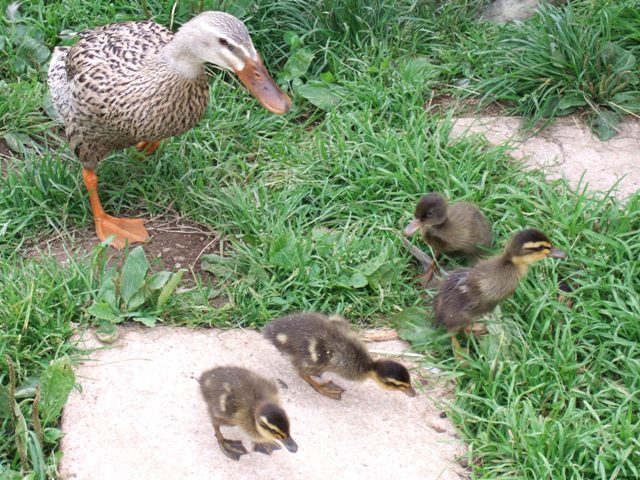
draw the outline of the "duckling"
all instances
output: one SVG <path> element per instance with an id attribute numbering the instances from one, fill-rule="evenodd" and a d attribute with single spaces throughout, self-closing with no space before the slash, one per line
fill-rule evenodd
<path id="1" fill-rule="evenodd" d="M 547 257 L 565 258 L 566 254 L 553 246 L 548 237 L 537 229 L 526 229 L 515 234 L 506 247 L 503 253 L 479 262 L 471 268 L 460 268 L 452 272 L 440 286 L 434 301 L 435 325 L 445 327 L 452 335 L 452 345 L 459 350 L 460 346 L 455 336 L 460 329 L 468 329 L 478 317 L 493 310 L 497 304 L 512 295 L 527 272 L 530 265 Z"/>
<path id="2" fill-rule="evenodd" d="M 240 367 L 227 366 L 214 368 L 203 373 L 199 379 L 202 395 L 207 404 L 217 440 L 224 454 L 235 461 L 248 452 L 240 441 L 225 439 L 220 430 L 221 425 L 238 425 L 255 440 L 253 447 L 254 451 L 269 455 L 280 447 L 276 441 L 280 441 L 290 452 L 297 452 L 298 446 L 291 437 L 288 417 L 280 405 L 277 386 L 272 382 L 251 371 Z"/>
<path id="3" fill-rule="evenodd" d="M 467 202 L 460 202 L 449 205 L 443 195 L 435 191 L 422 196 L 415 209 L 414 218 L 403 231 L 406 236 L 411 236 L 419 230 L 425 242 L 430 245 L 434 253 L 434 260 L 444 253 L 458 254 L 473 258 L 478 256 L 492 245 L 492 235 L 489 222 L 477 206 Z M 436 262 L 434 261 L 429 269 L 420 277 L 424 286 L 428 284 L 436 268 Z"/>
<path id="4" fill-rule="evenodd" d="M 341 316 L 328 317 L 320 313 L 307 312 L 288 315 L 272 321 L 265 326 L 263 335 L 271 341 L 280 352 L 289 356 L 299 375 L 319 393 L 335 400 L 340 400 L 344 389 L 330 381 L 320 383 L 314 380 L 312 376 L 320 377 L 325 372 L 334 372 L 347 379 L 358 380 L 373 379 L 384 389 L 401 391 L 411 397 L 417 394 L 412 387 L 409 372 L 403 365 L 391 360 L 373 360 L 364 344 Z"/>

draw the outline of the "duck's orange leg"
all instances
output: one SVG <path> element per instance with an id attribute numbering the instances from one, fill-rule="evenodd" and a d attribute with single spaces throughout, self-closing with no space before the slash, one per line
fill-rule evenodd
<path id="1" fill-rule="evenodd" d="M 98 177 L 92 169 L 83 168 L 83 177 L 85 185 L 89 193 L 91 206 L 98 238 L 104 240 L 112 235 L 116 235 L 110 245 L 118 249 L 124 248 L 126 241 L 130 244 L 136 242 L 143 242 L 147 240 L 149 236 L 143 224 L 143 219 L 135 219 L 119 218 L 111 216 L 105 213 L 102 207 L 98 194 Z"/>
<path id="2" fill-rule="evenodd" d="M 146 156 L 150 155 L 156 151 L 160 144 L 160 140 L 156 141 L 150 141 L 152 142 L 142 141 L 135 145 L 135 149 L 142 152 Z"/>

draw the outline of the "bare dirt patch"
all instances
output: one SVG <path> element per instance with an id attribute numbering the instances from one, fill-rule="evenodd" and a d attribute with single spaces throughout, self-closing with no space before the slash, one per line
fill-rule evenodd
<path id="1" fill-rule="evenodd" d="M 215 251 L 219 242 L 219 235 L 214 231 L 208 229 L 204 226 L 177 218 L 169 219 L 162 217 L 156 217 L 144 223 L 151 237 L 143 246 L 147 256 L 154 269 L 176 270 L 183 267 L 197 273 L 202 272 L 199 259 L 203 254 Z M 48 255 L 54 257 L 63 264 L 67 263 L 70 259 L 79 258 L 90 254 L 99 243 L 94 230 L 91 226 L 44 239 L 30 250 L 29 256 L 39 256 Z M 123 257 L 123 252 L 112 248 L 108 252 L 108 263 L 113 264 L 119 262 Z"/>
<path id="2" fill-rule="evenodd" d="M 7 175 L 7 165 L 5 159 L 13 157 L 13 154 L 6 144 L 5 140 L 0 138 L 0 171 L 3 177 Z"/>

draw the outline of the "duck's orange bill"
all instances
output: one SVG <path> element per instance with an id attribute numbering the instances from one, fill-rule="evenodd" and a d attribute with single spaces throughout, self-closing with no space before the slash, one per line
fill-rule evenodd
<path id="1" fill-rule="evenodd" d="M 276 114 L 282 114 L 286 113 L 290 110 L 292 103 L 289 97 L 279 88 L 270 75 L 259 58 L 256 62 L 247 58 L 244 68 L 235 72 L 243 83 L 257 100 L 269 111 Z"/>

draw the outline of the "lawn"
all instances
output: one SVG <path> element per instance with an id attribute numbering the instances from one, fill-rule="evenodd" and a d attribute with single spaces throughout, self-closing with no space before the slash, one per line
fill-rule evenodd
<path id="1" fill-rule="evenodd" d="M 153 17 L 161 24 L 179 26 L 202 8 L 226 10 L 244 19 L 268 68 L 295 100 L 291 113 L 279 118 L 267 113 L 230 74 L 211 71 L 211 106 L 198 126 L 180 137 L 165 141 L 155 154 L 142 163 L 131 150 L 117 152 L 99 166 L 101 197 L 109 213 L 180 217 L 219 233 L 225 247 L 202 259 L 210 274 L 187 272 L 167 302 L 158 302 L 159 291 L 149 292 L 137 317 L 190 326 L 258 326 L 285 312 L 308 309 L 342 313 L 358 325 L 396 324 L 418 351 L 453 380 L 456 398 L 447 411 L 470 448 L 466 461 L 472 478 L 640 479 L 640 195 L 634 194 L 623 205 L 606 193 L 570 190 L 564 181 L 546 182 L 543 171 L 523 171 L 506 153 L 477 138 L 454 140 L 449 134 L 454 106 L 430 101 L 444 95 L 504 101 L 513 112 L 530 116 L 532 125 L 582 108 L 597 133 L 608 136 L 622 114 L 633 114 L 640 105 L 636 60 L 640 54 L 638 2 L 576 0 L 547 10 L 531 21 L 498 28 L 477 18 L 483 0 L 420 1 L 336 0 L 185 1 L 177 3 L 155 1 L 36 0 L 19 5 L 0 0 L 0 151 L 11 150 L 0 164 L 0 479 L 57 478 L 59 409 L 70 379 L 67 359 L 77 359 L 77 348 L 69 341 L 75 328 L 98 323 L 96 306 L 104 299 L 111 273 L 104 266 L 105 247 L 76 254 L 65 264 L 31 249 L 44 239 L 93 225 L 79 167 L 50 114 L 45 73 L 51 47 L 74 40 L 57 35 L 116 21 Z M 460 363 L 453 357 L 446 337 L 430 328 L 431 312 L 413 278 L 419 271 L 398 238 L 420 195 L 431 190 L 478 203 L 492 222 L 499 249 L 512 232 L 527 227 L 540 228 L 570 256 L 563 262 L 547 261 L 534 267 L 517 292 L 490 317 L 490 335 L 470 342 L 469 360 Z M 558 299 L 558 282 L 570 284 L 572 306 Z M 211 298 L 222 296 L 230 301 L 222 305 Z"/>

